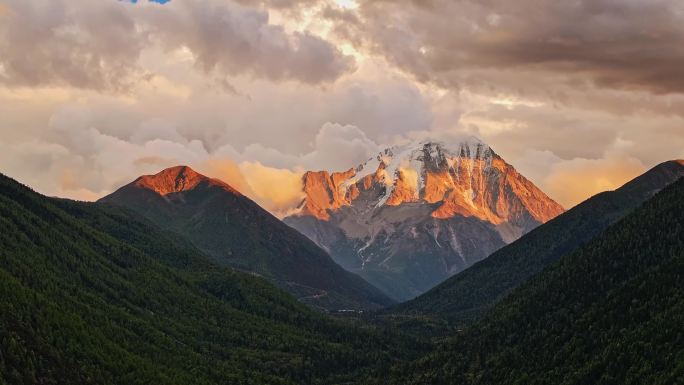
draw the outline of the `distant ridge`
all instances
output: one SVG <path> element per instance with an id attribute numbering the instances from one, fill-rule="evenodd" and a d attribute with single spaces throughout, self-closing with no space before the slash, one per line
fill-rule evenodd
<path id="1" fill-rule="evenodd" d="M 413 314 L 430 315 L 451 320 L 458 323 L 467 323 L 477 318 L 486 310 L 516 287 L 564 255 L 571 252 L 590 240 L 609 226 L 622 218 L 665 187 L 684 176 L 684 160 L 673 160 L 659 164 L 616 190 L 598 194 L 579 204 L 553 220 L 539 227 L 515 242 L 494 253 L 486 259 L 446 281 L 418 298 L 387 310 L 392 314 Z"/>
<path id="2" fill-rule="evenodd" d="M 186 238 L 221 264 L 260 274 L 294 295 L 302 301 L 316 307 L 328 310 L 360 310 L 375 309 L 391 304 L 391 300 L 361 278 L 340 268 L 325 252 L 304 236 L 283 223 L 226 183 L 200 174 L 185 165 L 166 169 L 154 175 L 142 176 L 99 201 L 127 207 L 145 216 L 163 228 L 173 231 Z"/>

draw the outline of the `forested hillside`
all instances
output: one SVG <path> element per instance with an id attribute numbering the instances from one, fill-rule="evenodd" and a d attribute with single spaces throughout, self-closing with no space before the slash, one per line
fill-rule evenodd
<path id="1" fill-rule="evenodd" d="M 488 309 L 514 289 L 555 261 L 589 241 L 608 227 L 629 213 L 666 186 L 672 183 L 684 175 L 684 161 L 676 160 L 662 163 L 616 190 L 598 194 L 564 213 L 495 253 L 468 269 L 444 282 L 425 294 L 411 301 L 400 304 L 388 310 L 388 314 L 430 316 L 446 319 L 457 325 L 470 323 L 477 319 Z"/>
<path id="2" fill-rule="evenodd" d="M 598 384 L 605 385 L 684 384 L 684 244 L 684 178 L 664 190 L 640 208 L 577 251 L 565 257 L 515 291 L 492 310 L 484 319 L 445 342 L 429 355 L 409 365 L 401 365 L 392 372 L 392 384 L 536 384 L 561 385 Z M 386 384 L 389 380 L 382 378 L 375 383 Z"/>
<path id="3" fill-rule="evenodd" d="M 217 266 L 199 251 L 125 210 L 100 205 L 45 198 L 8 178 L 0 175 L 0 383 L 15 384 L 318 384 L 343 383 L 419 353 L 426 345 L 400 335 L 330 319 L 309 309 L 262 279 Z"/>
<path id="4" fill-rule="evenodd" d="M 5 177 L 0 178 L 0 383 L 5 384 L 395 384 L 503 384 L 570 385 L 675 384 L 684 382 L 684 209 L 684 179 L 672 185 L 576 251 L 564 257 L 514 291 L 474 325 L 438 338 L 436 344 L 404 334 L 385 324 L 335 319 L 313 311 L 259 277 L 217 266 L 212 259 L 172 233 L 168 233 L 126 209 L 105 205 L 46 198 Z"/>
<path id="5" fill-rule="evenodd" d="M 166 169 L 154 175 L 145 175 L 100 200 L 100 202 L 129 208 L 166 230 L 172 231 L 190 241 L 217 264 L 257 273 L 309 305 L 326 311 L 378 309 L 393 303 L 386 295 L 360 277 L 345 270 L 334 262 L 326 252 L 300 233 L 288 226 L 226 183 L 200 174 L 185 165 Z"/>

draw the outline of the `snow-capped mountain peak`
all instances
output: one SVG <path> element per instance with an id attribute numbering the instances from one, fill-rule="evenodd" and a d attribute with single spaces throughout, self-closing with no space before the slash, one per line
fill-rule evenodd
<path id="1" fill-rule="evenodd" d="M 395 199 L 391 199 L 397 188 L 414 190 L 406 196 L 411 200 L 419 200 L 425 185 L 425 177 L 428 172 L 436 172 L 440 170 L 458 169 L 462 163 L 467 163 L 472 166 L 476 162 L 484 162 L 484 168 L 490 167 L 494 154 L 490 147 L 477 138 L 471 137 L 455 143 L 448 143 L 441 141 L 422 140 L 388 148 L 358 167 L 354 176 L 340 186 L 344 189 L 369 175 L 380 172 L 379 176 L 381 180 L 387 187 L 384 195 L 378 202 L 378 206 L 389 204 L 396 205 L 406 201 L 395 195 Z"/>
<path id="2" fill-rule="evenodd" d="M 380 276 L 404 269 L 418 269 L 408 285 L 418 289 L 405 294 L 413 295 L 422 290 L 416 280 L 431 284 L 456 272 L 485 257 L 491 252 L 561 213 L 563 209 L 501 158 L 486 144 L 475 137 L 456 141 L 417 141 L 387 148 L 361 164 L 342 172 L 317 171 L 304 173 L 303 181 L 305 197 L 298 213 L 285 219 L 287 223 L 299 230 L 330 252 L 337 262 L 361 274 L 379 287 L 388 287 Z M 417 254 L 431 255 L 423 267 L 413 266 Z M 380 269 L 380 275 L 365 275 L 369 269 Z M 428 272 L 418 273 L 426 266 L 430 266 Z"/>
<path id="3" fill-rule="evenodd" d="M 395 206 L 411 202 L 444 203 L 431 214 L 436 217 L 441 218 L 457 215 L 475 216 L 482 219 L 487 219 L 497 224 L 504 222 L 506 213 L 498 211 L 505 205 L 491 205 L 497 202 L 486 202 L 488 190 L 495 181 L 491 178 L 498 175 L 519 175 L 512 167 L 503 161 L 487 144 L 476 138 L 471 137 L 455 142 L 424 140 L 387 148 L 365 162 L 344 172 L 309 172 L 304 175 L 304 190 L 307 197 L 303 203 L 299 215 L 312 215 L 323 220 L 329 219 L 329 211 L 352 205 L 362 192 L 373 188 L 377 193 L 372 203 L 376 209 L 386 205 Z M 540 222 L 546 221 L 563 209 L 552 201 L 550 212 L 531 210 L 533 217 Z M 535 190 L 529 194 L 521 194 L 551 200 L 523 178 L 523 188 Z"/>

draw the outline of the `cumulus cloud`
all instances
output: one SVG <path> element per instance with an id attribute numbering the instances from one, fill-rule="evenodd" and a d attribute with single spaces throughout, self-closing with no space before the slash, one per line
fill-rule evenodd
<path id="1" fill-rule="evenodd" d="M 244 74 L 276 80 L 295 80 L 306 83 L 330 82 L 355 69 L 353 58 L 342 54 L 333 44 L 307 32 L 286 32 L 283 27 L 269 23 L 268 11 L 244 7 L 234 2 L 190 0 L 163 5 L 142 3 L 135 5 L 123 2 L 92 2 L 78 3 L 62 0 L 37 0 L 33 1 L 7 0 L 0 29 L 0 82 L 13 86 L 62 85 L 105 91 L 123 91 L 153 76 L 137 63 L 142 53 L 152 47 L 161 46 L 169 51 L 184 49 L 189 50 L 198 70 L 226 75 Z"/>
<path id="2" fill-rule="evenodd" d="M 579 158 L 568 161 L 562 161 L 553 165 L 551 172 L 543 181 L 542 186 L 546 192 L 565 207 L 572 207 L 587 198 L 601 192 L 616 189 L 647 170 L 638 159 L 617 156 L 604 159 L 585 159 Z"/>
<path id="3" fill-rule="evenodd" d="M 561 2 L 524 0 L 516 3 L 502 0 L 358 1 L 359 7 L 343 7 L 331 0 L 181 0 L 161 5 L 148 2 L 40 0 L 3 0 L 0 11 L 0 170 L 49 194 L 94 200 L 142 174 L 186 163 L 209 175 L 222 178 L 271 211 L 282 214 L 302 197 L 298 181 L 303 170 L 344 170 L 364 161 L 385 146 L 412 139 L 477 136 L 567 207 L 602 188 L 613 188 L 629 176 L 669 158 L 684 157 L 684 94 L 681 79 L 683 40 L 682 6 L 673 0 L 613 2 L 609 0 Z M 276 180 L 283 190 L 269 191 L 269 180 Z M 603 180 L 592 168 L 608 174 Z"/>
<path id="4" fill-rule="evenodd" d="M 144 17 L 148 31 L 163 46 L 170 50 L 187 47 L 192 53 L 199 68 L 209 72 L 216 70 L 228 74 L 250 73 L 275 80 L 286 79 L 294 79 L 306 83 L 315 83 L 332 81 L 355 68 L 353 58 L 343 54 L 333 45 L 319 37 L 306 32 L 297 32 L 287 33 L 282 26 L 269 24 L 269 12 L 224 2 L 191 0 L 180 2 L 172 2 L 163 7 L 147 7 Z"/>
<path id="5" fill-rule="evenodd" d="M 164 168 L 182 164 L 190 165 L 206 175 L 224 180 L 239 191 L 276 215 L 283 216 L 299 204 L 302 198 L 301 171 L 267 167 L 258 162 L 236 162 L 217 154 L 209 154 L 197 140 L 182 144 L 167 140 L 155 139 L 139 143 L 132 143 L 103 134 L 92 128 L 84 132 L 73 132 L 81 137 L 81 142 L 74 144 L 73 138 L 64 138 L 64 144 L 52 143 L 37 140 L 25 143 L 8 145 L 0 142 L 0 163 L 3 173 L 16 178 L 45 194 L 90 201 L 98 199 L 135 179 L 139 175 L 156 173 Z"/>
<path id="6" fill-rule="evenodd" d="M 299 205 L 304 197 L 302 183 L 302 179 L 303 171 L 292 171 L 288 169 L 282 169 L 267 167 L 258 162 L 241 162 L 240 169 L 245 177 L 250 188 L 254 193 L 254 199 L 265 208 L 280 217 L 286 216 Z"/>
<path id="7" fill-rule="evenodd" d="M 278 217 L 284 217 L 297 207 L 303 198 L 302 171 L 294 171 L 283 168 L 267 167 L 259 162 L 251 161 L 243 161 L 238 163 L 234 159 L 222 157 L 217 154 L 211 154 L 207 159 L 192 165 L 200 172 L 207 176 L 219 179 L 227 183 Z"/>
<path id="8" fill-rule="evenodd" d="M 430 81 L 450 87 L 457 87 L 469 77 L 468 69 L 495 69 L 532 70 L 539 75 L 544 72 L 574 76 L 573 82 L 589 80 L 598 87 L 644 89 L 655 93 L 684 92 L 681 70 L 684 66 L 684 48 L 681 43 L 684 38 L 684 6 L 677 0 L 637 1 L 585 0 L 568 2 L 527 0 L 514 2 L 503 0 L 482 1 L 474 0 L 458 1 L 436 0 L 427 2 L 413 1 L 390 2 L 384 1 L 364 1 L 361 6 L 362 22 L 349 28 L 357 28 L 370 46 L 422 80 Z"/>
<path id="9" fill-rule="evenodd" d="M 108 2 L 95 5 L 91 2 L 81 3 L 77 6 L 72 3 L 60 0 L 52 1 L 33 1 L 7 0 L 5 6 L 7 10 L 0 25 L 0 82 L 11 85 L 71 85 L 77 87 L 103 89 L 122 89 L 137 75 L 142 75 L 135 64 L 144 43 L 146 38 L 136 32 L 136 24 L 121 3 Z"/>
<path id="10" fill-rule="evenodd" d="M 180 164 L 187 164 L 210 176 L 222 179 L 276 215 L 285 215 L 299 204 L 302 198 L 302 176 L 305 169 L 321 169 L 336 170 L 345 169 L 365 160 L 378 151 L 379 146 L 367 137 L 364 132 L 355 126 L 325 123 L 314 137 L 311 150 L 305 154 L 292 155 L 258 145 L 248 146 L 242 153 L 227 144 L 214 151 L 208 151 L 201 141 L 180 136 L 174 127 L 164 120 L 144 120 L 137 129 L 106 133 L 97 128 L 99 120 L 94 117 L 102 113 L 77 104 L 59 108 L 50 120 L 49 129 L 38 140 L 0 145 L 2 172 L 17 177 L 44 193 L 79 199 L 94 200 L 133 180 L 137 175 L 155 173 L 164 168 Z M 270 157 L 271 166 L 264 165 L 260 160 L 268 161 Z"/>
<path id="11" fill-rule="evenodd" d="M 320 128 L 307 152 L 296 154 L 287 153 L 274 148 L 255 143 L 245 147 L 244 151 L 239 152 L 227 144 L 215 152 L 229 154 L 235 159 L 256 160 L 270 167 L 275 167 L 297 169 L 337 171 L 345 170 L 364 162 L 378 153 L 382 147 L 366 135 L 364 131 L 355 126 L 327 122 Z"/>
<path id="12" fill-rule="evenodd" d="M 231 159 L 218 157 L 220 158 L 211 158 L 192 166 L 196 167 L 198 172 L 210 177 L 219 179 L 227 183 L 240 192 L 245 195 L 254 198 L 256 197 L 255 191 L 251 187 L 247 180 L 240 169 L 239 165 Z"/>
<path id="13" fill-rule="evenodd" d="M 210 159 L 200 165 L 200 169 L 211 175 L 226 181 L 268 210 L 280 217 L 285 216 L 298 206 L 304 197 L 303 191 L 302 176 L 306 170 L 316 170 L 341 171 L 360 164 L 379 152 L 380 146 L 371 140 L 358 127 L 333 123 L 326 123 L 320 129 L 314 140 L 312 151 L 298 156 L 285 154 L 275 149 L 255 144 L 247 147 L 243 153 L 239 153 L 227 145 L 209 155 Z M 259 161 L 243 160 L 237 163 L 232 159 L 259 159 Z M 232 158 L 220 158 L 221 153 Z"/>
<path id="14" fill-rule="evenodd" d="M 367 160 L 380 151 L 380 146 L 368 138 L 364 132 L 357 127 L 350 125 L 342 125 L 334 123 L 325 123 L 315 138 L 315 150 L 302 157 L 301 163 L 309 169 L 326 170 L 343 170 L 361 163 Z"/>
<path id="15" fill-rule="evenodd" d="M 646 165 L 654 165 L 668 159 L 678 156 L 684 143 L 684 118 L 676 115 L 618 115 L 608 112 L 570 108 L 560 109 L 543 106 L 539 107 L 519 106 L 513 107 L 491 104 L 464 114 L 460 122 L 468 132 L 481 138 L 492 145 L 497 152 L 513 164 L 523 161 L 529 151 L 545 151 L 561 159 L 570 160 L 575 158 L 598 159 L 604 158 L 606 153 L 619 153 L 627 157 L 639 159 Z"/>

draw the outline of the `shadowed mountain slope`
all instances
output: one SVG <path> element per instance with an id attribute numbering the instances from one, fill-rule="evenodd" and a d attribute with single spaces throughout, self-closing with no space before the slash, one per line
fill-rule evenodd
<path id="1" fill-rule="evenodd" d="M 378 370 L 403 357 L 405 352 L 421 352 L 421 343 L 400 336 L 335 321 L 310 309 L 263 279 L 218 266 L 208 257 L 173 233 L 165 232 L 130 210 L 96 203 L 83 203 L 44 197 L 0 174 L 0 383 L 5 384 L 291 384 L 324 384 L 347 383 L 358 375 Z"/>
<path id="2" fill-rule="evenodd" d="M 432 353 L 409 365 L 396 367 L 390 379 L 384 376 L 376 383 L 409 384 L 462 384 L 497 385 L 520 384 L 549 385 L 640 385 L 645 384 L 660 385 L 684 383 L 684 229 L 684 179 L 680 179 L 588 243 L 535 276 L 494 307 L 486 317 L 444 343 Z"/>
<path id="3" fill-rule="evenodd" d="M 142 176 L 99 201 L 127 207 L 141 214 L 163 228 L 174 232 L 186 238 L 220 264 L 256 273 L 265 277 L 310 305 L 329 310 L 353 309 L 358 310 L 373 309 L 388 305 L 392 302 L 377 289 L 359 277 L 344 270 L 333 261 L 326 252 L 295 230 L 286 225 L 256 204 L 222 181 L 206 177 L 185 166 L 179 166 L 164 170 L 155 175 Z"/>
<path id="4" fill-rule="evenodd" d="M 547 223 L 537 228 L 517 241 L 496 252 L 486 259 L 444 282 L 420 297 L 392 308 L 387 311 L 393 314 L 419 314 L 440 317 L 458 323 L 470 322 L 515 288 L 562 256 L 576 249 L 639 206 L 657 192 L 684 175 L 684 161 L 677 160 L 662 163 L 614 191 L 601 193 L 580 204 Z"/>

